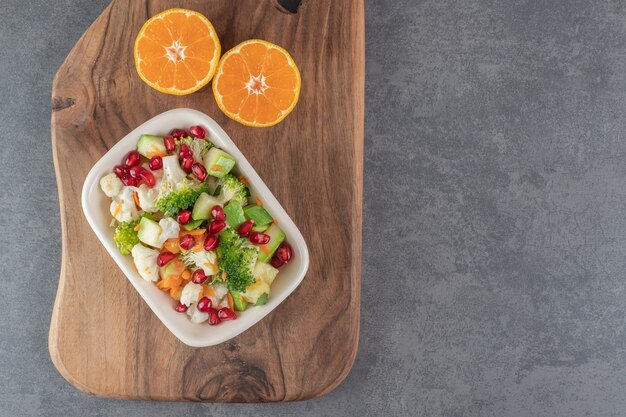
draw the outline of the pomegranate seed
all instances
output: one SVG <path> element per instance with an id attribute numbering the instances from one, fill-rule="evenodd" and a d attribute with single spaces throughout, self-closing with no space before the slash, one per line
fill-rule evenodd
<path id="1" fill-rule="evenodd" d="M 284 263 L 281 259 L 277 258 L 275 255 L 271 258 L 270 263 L 273 267 L 278 269 L 279 268 L 283 265 L 284 265 Z"/>
<path id="2" fill-rule="evenodd" d="M 249 237 L 249 240 L 253 243 L 259 245 L 267 244 L 270 240 L 270 236 L 266 234 L 258 232 L 252 232 Z"/>
<path id="3" fill-rule="evenodd" d="M 154 175 L 148 170 L 144 168 L 142 168 L 140 172 L 140 177 L 146 184 L 149 188 L 153 188 L 156 183 L 156 179 Z"/>
<path id="4" fill-rule="evenodd" d="M 226 226 L 226 224 L 224 221 L 214 220 L 209 223 L 208 230 L 209 234 L 211 234 L 215 235 L 222 231 Z"/>
<path id="5" fill-rule="evenodd" d="M 219 246 L 219 241 L 217 237 L 215 235 L 209 234 L 206 238 L 203 245 L 205 250 L 209 251 L 213 250 Z"/>
<path id="6" fill-rule="evenodd" d="M 218 221 L 225 221 L 226 219 L 226 215 L 222 207 L 218 205 L 215 205 L 211 210 L 211 214 L 212 218 Z"/>
<path id="7" fill-rule="evenodd" d="M 121 165 L 116 165 L 114 168 L 114 173 L 121 179 L 123 176 L 128 175 L 129 175 L 129 172 L 127 168 Z"/>
<path id="8" fill-rule="evenodd" d="M 206 132 L 204 128 L 200 126 L 193 126 L 189 128 L 189 133 L 190 133 L 195 137 L 200 139 L 204 139 L 206 136 Z"/>
<path id="9" fill-rule="evenodd" d="M 171 136 L 176 139 L 179 139 L 188 136 L 188 134 L 185 130 L 181 129 L 173 129 L 171 133 Z"/>
<path id="10" fill-rule="evenodd" d="M 254 225 L 254 221 L 255 220 L 251 219 L 243 223 L 238 227 L 237 231 L 240 236 L 246 237 L 250 235 L 251 230 Z"/>
<path id="11" fill-rule="evenodd" d="M 164 251 L 159 254 L 156 261 L 158 266 L 161 267 L 165 266 L 167 264 L 173 260 L 176 256 L 176 255 L 168 251 Z"/>
<path id="12" fill-rule="evenodd" d="M 292 256 L 292 252 L 293 252 L 291 247 L 288 243 L 284 242 L 280 244 L 280 245 L 277 249 L 275 255 L 274 255 L 284 263 L 288 263 L 290 260 Z"/>
<path id="13" fill-rule="evenodd" d="M 230 308 L 224 307 L 225 308 L 221 308 L 218 312 L 218 317 L 223 321 L 236 319 L 236 314 Z"/>
<path id="14" fill-rule="evenodd" d="M 175 309 L 177 312 L 183 313 L 187 311 L 188 307 L 185 305 L 179 302 L 176 306 Z"/>
<path id="15" fill-rule="evenodd" d="M 179 243 L 180 247 L 186 250 L 190 250 L 195 244 L 195 239 L 191 234 L 187 234 L 183 236 L 180 239 Z"/>
<path id="16" fill-rule="evenodd" d="M 208 321 L 210 325 L 214 325 L 219 324 L 221 320 L 220 319 L 218 315 L 218 311 L 216 309 L 212 308 L 208 309 L 209 319 Z"/>
<path id="17" fill-rule="evenodd" d="M 149 161 L 149 168 L 152 170 L 157 170 L 161 169 L 163 165 L 162 158 L 161 156 L 153 156 Z"/>
<path id="18" fill-rule="evenodd" d="M 171 152 L 175 150 L 176 144 L 175 140 L 172 136 L 168 136 L 164 138 L 164 143 L 165 147 L 168 152 Z"/>
<path id="19" fill-rule="evenodd" d="M 193 156 L 192 153 L 192 152 L 189 147 L 185 144 L 182 144 L 179 149 L 179 160 L 184 160 L 185 158 L 189 158 Z"/>
<path id="20" fill-rule="evenodd" d="M 182 225 L 189 223 L 192 214 L 191 210 L 186 209 L 178 213 L 177 218 L 178 223 Z"/>
<path id="21" fill-rule="evenodd" d="M 138 166 L 134 166 L 129 169 L 129 175 L 134 178 L 136 179 L 140 179 L 141 167 Z"/>
<path id="22" fill-rule="evenodd" d="M 211 300 L 207 297 L 202 297 L 198 302 L 196 306 L 199 311 L 204 312 L 209 312 L 210 309 L 212 309 L 212 304 Z"/>
<path id="23" fill-rule="evenodd" d="M 129 167 L 133 167 L 139 165 L 141 156 L 140 155 L 137 151 L 130 151 L 125 158 L 124 163 L 125 166 Z"/>
<path id="24" fill-rule="evenodd" d="M 121 177 L 121 181 L 127 186 L 137 186 L 138 182 L 136 178 L 133 178 L 130 174 L 126 174 Z"/>
<path id="25" fill-rule="evenodd" d="M 192 166 L 193 168 L 194 161 L 192 157 L 187 157 L 183 159 L 181 166 L 183 170 L 187 173 L 190 173 L 192 170 Z"/>
<path id="26" fill-rule="evenodd" d="M 192 282 L 197 284 L 201 284 L 207 280 L 207 276 L 206 275 L 202 269 L 198 269 L 192 273 Z"/>
<path id="27" fill-rule="evenodd" d="M 192 166 L 192 170 L 194 174 L 200 181 L 204 181 L 206 179 L 207 173 L 206 169 L 199 163 L 194 163 Z"/>

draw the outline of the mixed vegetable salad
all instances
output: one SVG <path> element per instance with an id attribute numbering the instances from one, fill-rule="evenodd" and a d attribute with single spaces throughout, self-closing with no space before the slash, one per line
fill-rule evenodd
<path id="1" fill-rule="evenodd" d="M 143 279 L 154 282 L 158 288 L 169 293 L 174 302 L 175 311 L 187 314 L 192 322 L 214 324 L 237 318 L 236 311 L 245 311 L 249 306 L 265 304 L 270 294 L 270 288 L 281 266 L 289 262 L 293 255 L 293 249 L 285 240 L 285 234 L 257 197 L 252 204 L 246 178 L 233 175 L 236 160 L 226 152 L 214 146 L 202 126 L 191 126 L 189 130 L 175 129 L 166 137 L 145 134 L 139 138 L 136 149 L 128 153 L 122 162 L 100 180 L 101 190 L 112 199 L 110 210 L 113 217 L 114 242 L 123 255 L 131 255 L 138 272 Z"/>

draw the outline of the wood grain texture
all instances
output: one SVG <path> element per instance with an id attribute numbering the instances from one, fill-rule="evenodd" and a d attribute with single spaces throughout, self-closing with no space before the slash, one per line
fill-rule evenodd
<path id="1" fill-rule="evenodd" d="M 363 0 L 310 0 L 294 15 L 280 12 L 272 3 L 255 0 L 176 1 L 116 0 L 102 13 L 75 46 L 54 78 L 52 104 L 52 139 L 62 222 L 62 267 L 48 343 L 53 362 L 64 377 L 75 386 L 91 394 L 117 398 L 235 402 L 291 401 L 311 398 L 328 392 L 342 381 L 352 367 L 358 344 L 360 287 L 364 61 Z M 276 310 L 254 327 L 227 343 L 209 348 L 191 348 L 179 342 L 147 307 L 105 251 L 83 217 L 79 202 L 83 181 L 91 166 L 126 133 L 156 114 L 177 107 L 191 107 L 207 113 L 223 126 L 297 224 L 309 245 L 311 260 L 309 271 L 300 287 Z M 144 21 L 155 13 L 175 6 L 199 10 L 214 23 L 225 51 L 245 39 L 262 38 L 283 46 L 290 51 L 302 72 L 302 93 L 294 112 L 276 127 L 257 129 L 242 126 L 225 117 L 216 106 L 209 87 L 185 98 L 161 94 L 144 85 L 134 71 L 132 52 L 134 38 Z"/>

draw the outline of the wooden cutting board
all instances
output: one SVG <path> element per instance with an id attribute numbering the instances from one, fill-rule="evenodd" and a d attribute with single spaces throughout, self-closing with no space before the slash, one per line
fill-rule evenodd
<path id="1" fill-rule="evenodd" d="M 348 374 L 356 355 L 359 330 L 362 182 L 364 59 L 364 17 L 362 0 L 309 0 L 293 15 L 280 10 L 269 0 L 217 0 L 211 1 L 115 0 L 83 35 L 55 76 L 52 97 L 52 143 L 59 194 L 62 228 L 62 260 L 60 280 L 51 323 L 49 346 L 52 359 L 60 373 L 74 386 L 94 395 L 118 398 L 231 402 L 255 402 L 300 400 L 319 396 L 335 388 Z M 229 342 L 211 348 L 191 348 L 178 341 L 153 314 L 102 247 L 83 216 L 80 204 L 81 186 L 90 167 L 125 134 L 154 115 L 176 107 L 195 108 L 210 115 L 221 124 L 256 169 L 301 230 L 310 248 L 311 264 L 303 283 L 282 305 L 254 327 Z M 294 112 L 277 126 L 257 129 L 243 126 L 225 117 L 217 108 L 210 87 L 186 97 L 166 96 L 147 87 L 137 76 L 132 57 L 133 41 L 143 22 L 156 13 L 172 7 L 183 7 L 200 11 L 212 21 L 220 37 L 224 52 L 245 39 L 260 38 L 282 45 L 292 54 L 302 73 L 302 92 Z"/>

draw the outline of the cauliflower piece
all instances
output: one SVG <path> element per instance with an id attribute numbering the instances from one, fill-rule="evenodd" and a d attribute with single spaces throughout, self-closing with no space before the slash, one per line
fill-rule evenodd
<path id="1" fill-rule="evenodd" d="M 190 282 L 183 288 L 180 298 L 180 303 L 181 303 L 189 307 L 190 305 L 198 302 L 202 295 L 203 289 L 201 284 L 197 284 Z"/>
<path id="2" fill-rule="evenodd" d="M 201 268 L 207 276 L 215 275 L 218 273 L 217 258 L 215 251 L 207 251 L 203 250 L 196 252 L 191 250 L 187 251 L 183 251 L 181 254 L 181 258 L 185 264 L 189 267 L 196 268 Z"/>
<path id="3" fill-rule="evenodd" d="M 186 314 L 190 317 L 190 321 L 194 323 L 202 323 L 208 320 L 209 316 L 209 314 L 205 312 L 201 312 L 197 309 L 196 304 L 192 304 L 188 309 Z"/>
<path id="4" fill-rule="evenodd" d="M 163 172 L 162 177 L 162 181 L 168 183 L 173 186 L 175 186 L 180 183 L 185 179 L 187 175 L 180 166 L 177 155 L 170 155 L 162 158 L 163 166 L 162 170 Z"/>
<path id="5" fill-rule="evenodd" d="M 124 185 L 120 179 L 119 179 L 115 173 L 111 173 L 101 178 L 100 182 L 100 186 L 102 190 L 107 196 L 112 198 L 118 195 L 121 191 Z"/>
<path id="6" fill-rule="evenodd" d="M 135 220 L 139 217 L 140 214 L 136 207 L 133 194 L 134 192 L 133 187 L 129 187 L 125 186 L 122 190 L 113 200 L 110 206 L 110 212 L 115 219 L 120 222 L 125 222 Z"/>
<path id="7" fill-rule="evenodd" d="M 166 240 L 178 237 L 180 229 L 179 223 L 174 219 L 169 217 L 165 217 L 159 221 L 159 225 L 161 228 L 161 232 L 158 239 L 159 247 L 162 248 Z"/>
<path id="8" fill-rule="evenodd" d="M 136 267 L 143 280 L 155 282 L 159 279 L 159 272 L 156 260 L 160 252 L 146 247 L 141 244 L 136 244 L 132 249 L 131 253 Z"/>
<path id="9" fill-rule="evenodd" d="M 212 304 L 213 308 L 219 309 L 225 307 L 229 307 L 228 299 L 227 294 L 228 294 L 228 290 L 226 286 L 222 284 L 215 284 L 211 286 L 215 292 L 215 295 L 210 297 Z"/>
<path id="10" fill-rule="evenodd" d="M 139 200 L 139 204 L 142 210 L 148 212 L 152 213 L 158 211 L 158 209 L 156 206 L 156 202 L 159 192 L 156 186 L 150 189 L 147 185 L 143 184 L 138 187 L 131 187 L 138 194 Z"/>

